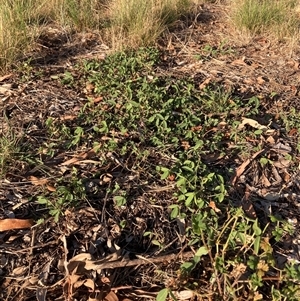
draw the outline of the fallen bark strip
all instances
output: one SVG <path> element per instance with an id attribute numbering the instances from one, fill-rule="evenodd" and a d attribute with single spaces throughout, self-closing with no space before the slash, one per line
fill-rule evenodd
<path id="1" fill-rule="evenodd" d="M 236 169 L 235 174 L 231 182 L 232 185 L 234 186 L 237 180 L 244 172 L 246 168 L 257 156 L 266 151 L 267 150 L 263 149 L 258 151 L 251 156 L 252 157 L 248 159 L 244 162 Z"/>
<path id="2" fill-rule="evenodd" d="M 93 269 L 97 270 L 100 269 L 113 269 L 123 267 L 127 267 L 139 265 L 152 264 L 171 261 L 180 258 L 190 258 L 194 256 L 194 254 L 191 250 L 190 252 L 186 252 L 181 254 L 172 254 L 151 258 L 146 258 L 141 256 L 140 255 L 138 259 L 129 260 L 131 259 L 123 259 L 119 261 L 103 262 L 99 264 L 97 264 L 97 260 L 93 262 Z M 88 269 L 86 265 L 85 267 L 87 269 Z"/>

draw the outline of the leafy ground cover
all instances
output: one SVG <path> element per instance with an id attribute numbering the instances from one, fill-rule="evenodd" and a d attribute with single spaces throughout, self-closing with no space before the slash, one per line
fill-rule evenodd
<path id="1" fill-rule="evenodd" d="M 2 105 L 0 151 L 1 185 L 0 189 L 1 211 L 1 299 L 6 300 L 191 300 L 299 300 L 299 232 L 298 227 L 299 205 L 298 160 L 299 156 L 298 71 L 298 60 L 283 55 L 286 51 L 263 37 L 257 37 L 249 42 L 234 43 L 222 15 L 223 8 L 217 5 L 206 5 L 191 27 L 178 28 L 155 48 L 146 48 L 106 55 L 104 45 L 85 42 L 86 47 L 42 37 L 41 42 L 47 43 L 49 50 L 30 62 L 25 62 L 16 73 L 1 77 Z"/>

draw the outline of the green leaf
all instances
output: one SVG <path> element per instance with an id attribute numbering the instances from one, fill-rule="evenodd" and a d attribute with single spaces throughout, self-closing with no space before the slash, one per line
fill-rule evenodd
<path id="1" fill-rule="evenodd" d="M 260 162 L 262 166 L 264 166 L 268 164 L 269 163 L 269 159 L 262 157 L 261 159 L 260 157 Z"/>
<path id="2" fill-rule="evenodd" d="M 49 203 L 48 199 L 42 196 L 39 196 L 37 202 L 40 204 L 48 204 Z"/>
<path id="3" fill-rule="evenodd" d="M 262 231 L 258 225 L 258 220 L 256 219 L 252 227 L 255 234 L 259 236 L 261 235 Z"/>
<path id="4" fill-rule="evenodd" d="M 195 256 L 199 256 L 200 257 L 204 255 L 207 255 L 208 253 L 208 249 L 204 246 L 203 246 L 199 248 L 195 254 Z"/>
<path id="5" fill-rule="evenodd" d="M 260 246 L 260 242 L 261 238 L 262 237 L 258 236 L 255 238 L 254 245 L 254 253 L 257 254 L 258 254 Z"/>
<path id="6" fill-rule="evenodd" d="M 184 177 L 180 177 L 179 180 L 176 181 L 176 185 L 180 188 L 181 186 L 185 186 L 186 184 L 186 179 Z"/>
<path id="7" fill-rule="evenodd" d="M 162 289 L 157 295 L 156 300 L 157 301 L 165 301 L 169 293 L 169 289 L 167 288 Z"/>
<path id="8" fill-rule="evenodd" d="M 161 247 L 161 243 L 157 240 L 155 239 L 151 241 L 151 243 L 160 247 Z"/>
<path id="9" fill-rule="evenodd" d="M 116 201 L 116 205 L 118 206 L 122 206 L 126 204 L 126 198 L 123 196 L 114 196 L 114 200 Z"/>
<path id="10" fill-rule="evenodd" d="M 193 258 L 194 264 L 198 264 L 200 261 L 201 257 L 199 256 L 194 256 Z"/>
<path id="11" fill-rule="evenodd" d="M 170 215 L 171 219 L 172 219 L 176 218 L 179 214 L 179 208 L 177 204 L 176 207 L 173 207 Z"/>
<path id="12" fill-rule="evenodd" d="M 194 169 L 188 166 L 184 165 L 183 167 L 182 165 L 182 169 L 188 171 L 192 173 L 194 172 Z"/>
<path id="13" fill-rule="evenodd" d="M 60 213 L 60 210 L 58 209 L 51 209 L 53 210 L 49 210 L 49 214 L 53 216 L 54 216 Z"/>
<path id="14" fill-rule="evenodd" d="M 44 218 L 40 218 L 39 220 L 38 218 L 37 225 L 40 225 L 44 223 L 45 219 Z"/>
<path id="15" fill-rule="evenodd" d="M 220 202 L 224 202 L 223 201 L 225 197 L 226 196 L 222 193 L 220 193 L 217 197 L 219 202 L 222 203 Z"/>
<path id="16" fill-rule="evenodd" d="M 183 263 L 180 267 L 182 268 L 180 269 L 188 270 L 188 271 L 192 269 L 194 267 L 194 263 L 192 262 L 187 262 Z"/>
<path id="17" fill-rule="evenodd" d="M 120 223 L 120 227 L 123 229 L 124 229 L 127 223 L 127 221 L 126 220 L 122 220 Z"/>
<path id="18" fill-rule="evenodd" d="M 166 179 L 169 175 L 170 174 L 170 170 L 169 169 L 164 167 L 160 167 L 159 170 L 160 168 L 160 172 L 162 172 L 161 176 L 161 180 L 162 180 Z"/>
<path id="19" fill-rule="evenodd" d="M 185 206 L 188 207 L 189 207 L 193 200 L 195 196 L 195 192 L 188 192 L 190 193 L 186 193 L 185 196 L 187 196 L 187 199 L 185 201 Z"/>

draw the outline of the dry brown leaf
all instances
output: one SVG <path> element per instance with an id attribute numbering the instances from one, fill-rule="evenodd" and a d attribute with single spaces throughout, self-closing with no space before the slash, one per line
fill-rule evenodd
<path id="1" fill-rule="evenodd" d="M 266 140 L 268 143 L 273 145 L 274 143 L 275 145 L 275 141 L 274 137 L 270 136 L 268 136 Z"/>
<path id="2" fill-rule="evenodd" d="M 227 124 L 227 122 L 222 121 L 220 122 L 219 123 L 217 127 L 220 129 L 222 129 L 226 128 Z"/>
<path id="3" fill-rule="evenodd" d="M 202 158 L 206 161 L 210 163 L 220 160 L 225 156 L 221 154 L 222 153 L 216 151 L 216 152 L 201 155 Z"/>
<path id="4" fill-rule="evenodd" d="M 68 275 L 66 278 L 66 280 L 63 287 L 64 291 L 68 296 L 72 296 L 73 294 L 73 289 L 79 287 L 80 287 L 80 282 L 79 280 L 81 276 L 80 275 L 72 274 L 73 275 Z M 77 282 L 77 287 L 76 285 Z"/>
<path id="5" fill-rule="evenodd" d="M 102 101 L 103 99 L 103 97 L 99 96 L 101 97 L 97 97 L 93 99 L 92 100 L 93 103 L 98 103 Z"/>
<path id="6" fill-rule="evenodd" d="M 254 85 L 255 82 L 251 79 L 247 78 L 249 79 L 245 78 L 243 81 L 245 84 L 250 85 Z"/>
<path id="7" fill-rule="evenodd" d="M 202 90 L 210 83 L 211 79 L 211 77 L 209 77 L 203 81 L 199 86 L 200 89 Z"/>
<path id="8" fill-rule="evenodd" d="M 38 178 L 34 176 L 30 176 L 28 179 L 33 185 L 37 186 L 44 185 L 48 183 L 48 179 L 44 178 Z"/>
<path id="9" fill-rule="evenodd" d="M 75 163 L 78 164 L 76 163 L 80 164 L 78 163 L 83 164 L 101 164 L 101 162 L 100 161 L 92 160 L 88 159 L 90 160 L 83 160 Z"/>
<path id="10" fill-rule="evenodd" d="M 245 126 L 246 125 L 250 125 L 250 126 L 255 128 L 258 129 L 262 130 L 266 130 L 269 129 L 265 126 L 260 124 L 255 120 L 248 118 L 243 118 L 242 122 L 238 127 L 239 130 L 243 129 Z"/>
<path id="11" fill-rule="evenodd" d="M 209 206 L 209 207 L 215 211 L 216 213 L 221 212 L 221 210 L 217 208 L 217 207 L 214 201 L 210 201 Z"/>
<path id="12" fill-rule="evenodd" d="M 291 67 L 295 70 L 298 70 L 299 68 L 299 62 L 298 62 L 294 60 L 290 60 L 292 61 L 288 61 L 287 64 L 286 62 L 287 66 Z"/>
<path id="13" fill-rule="evenodd" d="M 172 182 L 175 181 L 176 177 L 174 174 L 170 174 L 167 178 L 168 180 Z"/>
<path id="14" fill-rule="evenodd" d="M 89 288 L 93 291 L 95 290 L 95 284 L 93 280 L 91 279 L 86 279 L 84 283 L 84 287 L 85 286 Z"/>
<path id="15" fill-rule="evenodd" d="M 78 157 L 74 157 L 60 164 L 63 166 L 66 166 L 72 164 L 74 164 L 82 160 L 82 158 Z"/>
<path id="16" fill-rule="evenodd" d="M 256 77 L 258 78 L 256 79 L 258 84 L 262 85 L 267 81 L 269 80 L 265 77 L 259 76 L 260 77 Z"/>
<path id="17" fill-rule="evenodd" d="M 78 117 L 75 115 L 64 115 L 66 116 L 61 116 L 60 119 L 61 121 L 72 120 L 76 119 Z"/>
<path id="18" fill-rule="evenodd" d="M 261 179 L 260 179 L 263 186 L 264 187 L 270 187 L 271 185 L 271 184 L 267 177 L 263 174 L 262 173 Z"/>
<path id="19" fill-rule="evenodd" d="M 292 93 L 295 97 L 297 95 L 298 91 L 297 87 L 293 85 L 290 86 L 290 91 L 292 91 Z"/>
<path id="20" fill-rule="evenodd" d="M 84 284 L 86 280 L 78 280 L 80 281 L 76 281 L 73 286 L 75 289 L 80 287 Z"/>
<path id="21" fill-rule="evenodd" d="M 55 187 L 50 185 L 46 185 L 47 189 L 52 192 L 56 191 L 56 188 Z"/>
<path id="22" fill-rule="evenodd" d="M 285 171 L 284 172 L 283 178 L 286 183 L 288 183 L 289 182 L 291 177 L 289 173 Z"/>
<path id="23" fill-rule="evenodd" d="M 77 156 L 70 159 L 62 163 L 61 162 L 61 166 L 64 166 L 77 163 L 84 160 L 93 157 L 91 156 L 95 156 L 96 152 L 99 148 L 99 146 L 97 146 L 92 149 L 88 150 L 90 151 L 83 152 L 78 155 Z M 98 162 L 97 160 L 96 162 Z"/>
<path id="24" fill-rule="evenodd" d="M 92 258 L 90 254 L 88 253 L 82 253 L 75 256 L 71 259 L 69 261 L 66 266 L 67 266 L 68 273 L 72 274 L 71 273 L 80 275 L 85 274 L 87 270 L 86 267 L 86 263 L 90 261 L 91 261 Z"/>
<path id="25" fill-rule="evenodd" d="M 247 66 L 246 61 L 245 63 L 245 58 L 243 57 L 242 59 L 238 59 L 231 62 L 231 65 L 242 65 Z"/>
<path id="26" fill-rule="evenodd" d="M 232 185 L 234 185 L 237 179 L 242 175 L 246 168 L 251 162 L 253 160 L 260 154 L 265 151 L 264 150 L 264 149 L 253 154 L 251 158 L 246 160 L 246 161 L 241 164 L 236 170 L 235 175 L 231 182 L 232 182 Z"/>
<path id="27" fill-rule="evenodd" d="M 101 277 L 101 282 L 104 284 L 110 284 L 110 279 L 107 277 Z"/>
<path id="28" fill-rule="evenodd" d="M 191 127 L 191 131 L 195 132 L 200 131 L 202 130 L 202 126 L 200 125 L 198 126 Z"/>
<path id="29" fill-rule="evenodd" d="M 109 301 L 117 301 L 119 300 L 116 294 L 112 291 L 110 291 L 104 299 L 104 300 Z"/>
<path id="30" fill-rule="evenodd" d="M 283 158 L 281 158 L 277 161 L 273 161 L 273 165 L 278 168 L 288 168 L 290 166 L 291 162 L 290 160 L 287 160 Z"/>
<path id="31" fill-rule="evenodd" d="M 289 136 L 294 136 L 298 134 L 298 129 L 296 128 L 292 128 L 288 133 Z"/>
<path id="32" fill-rule="evenodd" d="M 247 266 L 243 263 L 238 263 L 240 264 L 236 264 L 230 274 L 230 276 L 234 277 L 235 280 L 237 280 L 242 276 L 240 275 L 244 274 L 247 268 Z"/>
<path id="33" fill-rule="evenodd" d="M 97 297 L 89 297 L 88 301 L 102 301 L 102 299 L 100 295 L 95 296 Z"/>
<path id="34" fill-rule="evenodd" d="M 95 86 L 91 83 L 87 83 L 85 88 L 84 91 L 86 94 L 90 94 L 94 92 Z"/>
<path id="35" fill-rule="evenodd" d="M 8 79 L 14 75 L 11 73 L 6 75 L 5 75 L 1 77 L 0 78 L 0 82 L 4 81 L 4 80 Z"/>
<path id="36" fill-rule="evenodd" d="M 253 301 L 263 300 L 263 295 L 256 291 L 255 291 L 253 299 Z"/>
<path id="37" fill-rule="evenodd" d="M 69 262 L 79 261 L 83 261 L 90 260 L 92 259 L 91 254 L 87 253 L 81 253 L 77 255 L 70 259 Z"/>
<path id="38" fill-rule="evenodd" d="M 178 300 L 189 300 L 194 297 L 194 292 L 190 290 L 184 290 L 179 292 L 177 291 L 172 291 L 172 292 Z"/>
<path id="39" fill-rule="evenodd" d="M 250 192 L 248 188 L 246 188 L 245 194 L 243 199 L 242 202 L 242 207 L 247 217 L 253 219 L 257 218 L 256 212 L 253 205 L 251 200 L 250 199 Z"/>
<path id="40" fill-rule="evenodd" d="M 183 141 L 182 140 L 181 145 L 184 149 L 184 150 L 188 150 L 190 147 L 190 146 L 189 142 L 185 141 Z"/>
<path id="41" fill-rule="evenodd" d="M 0 88 L 0 92 L 1 94 L 5 94 L 10 91 L 11 91 L 12 85 L 13 84 L 4 84 L 6 85 L 1 85 Z"/>
<path id="42" fill-rule="evenodd" d="M 0 220 L 0 231 L 5 231 L 19 229 L 29 228 L 34 224 L 32 219 L 4 219 L 2 220 Z"/>
<path id="43" fill-rule="evenodd" d="M 69 283 L 72 285 L 76 283 L 77 281 L 78 283 L 78 281 L 81 276 L 80 275 L 76 275 L 74 273 L 73 275 L 69 275 L 68 278 Z"/>
<path id="44" fill-rule="evenodd" d="M 13 270 L 12 272 L 13 276 L 20 276 L 26 272 L 27 268 L 28 267 L 23 266 L 22 267 L 18 267 L 14 269 Z"/>

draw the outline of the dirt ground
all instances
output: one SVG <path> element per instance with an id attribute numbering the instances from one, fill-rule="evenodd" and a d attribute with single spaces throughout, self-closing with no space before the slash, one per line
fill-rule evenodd
<path id="1" fill-rule="evenodd" d="M 136 202 L 127 210 L 114 211 L 113 207 L 106 203 L 106 214 L 103 210 L 103 204 L 97 203 L 91 198 L 90 203 L 69 211 L 56 224 L 51 217 L 43 224 L 27 229 L 0 232 L 0 262 L 1 300 L 65 300 L 65 294 L 78 279 L 65 280 L 64 267 L 72 274 L 73 269 L 85 269 L 80 264 L 88 253 L 95 258 L 105 257 L 106 267 L 100 259 L 93 262 L 95 266 L 102 267 L 103 272 L 97 284 L 106 300 L 148 300 L 155 297 L 160 288 L 160 280 L 156 267 L 170 274 L 170 279 L 176 278 L 175 272 L 184 258 L 191 256 L 191 250 L 183 244 L 181 254 L 162 254 L 154 248 L 149 248 L 148 238 L 141 236 L 141 231 L 149 226 L 168 237 L 166 244 L 180 246 L 177 233 L 179 228 L 178 221 L 169 221 L 169 214 L 164 208 L 164 202 L 153 207 L 147 200 L 154 196 L 163 200 L 172 197 L 167 188 L 156 183 L 150 188 L 141 187 Z M 157 75 L 166 74 L 175 78 L 190 77 L 201 90 L 212 84 L 221 86 L 242 98 L 259 97 L 261 104 L 258 119 L 260 123 L 267 124 L 269 115 L 273 117 L 274 127 L 283 110 L 293 107 L 298 110 L 299 97 L 300 63 L 298 49 L 291 51 L 284 43 L 280 44 L 267 37 L 244 37 L 233 29 L 224 5 L 206 4 L 199 8 L 199 14 L 188 21 L 181 20 L 157 42 L 163 54 L 163 63 L 156 68 Z M 0 124 L 0 132 L 4 133 L 8 128 L 6 116 L 20 138 L 25 135 L 29 146 L 43 141 L 44 132 L 43 121 L 50 117 L 65 118 L 80 110 L 86 100 L 87 92 L 61 86 L 54 78 L 73 68 L 78 60 L 95 58 L 102 59 L 110 53 L 110 49 L 97 33 L 67 35 L 52 27 L 41 37 L 35 49 L 30 55 L 31 61 L 20 70 L 0 79 Z M 41 193 L 39 186 L 33 184 L 29 177 L 40 177 L 39 166 L 25 165 L 21 162 L 15 162 L 4 179 L 0 179 L 0 217 L 39 218 L 38 208 L 29 201 Z M 292 184 L 281 192 L 289 195 L 290 203 L 287 208 L 277 208 L 297 224 L 299 207 L 294 197 L 299 191 L 296 171 L 289 172 Z M 278 247 L 283 255 L 278 254 L 278 261 L 284 261 L 288 254 L 297 256 L 296 235 Z M 83 297 L 95 285 L 86 280 L 79 285 L 78 296 L 72 300 L 97 300 L 92 297 Z M 293 128 L 278 140 L 283 144 L 295 147 L 298 137 Z M 249 193 L 257 193 L 254 164 L 247 173 Z M 65 154 L 56 153 L 52 161 L 46 162 L 49 174 L 65 159 Z M 123 233 L 117 223 L 124 219 L 132 220 L 131 233 Z M 251 203 L 242 205 L 260 216 L 265 208 L 254 208 Z M 245 191 L 241 191 L 243 200 L 247 203 L 244 197 Z M 90 171 L 82 171 L 87 177 Z M 296 253 L 288 253 L 292 247 Z M 157 158 L 153 154 L 153 165 Z M 103 169 L 108 172 L 112 166 Z M 137 249 L 141 256 L 135 256 Z M 152 261 L 150 265 L 146 264 L 147 260 Z M 275 188 L 274 193 L 279 193 Z"/>

